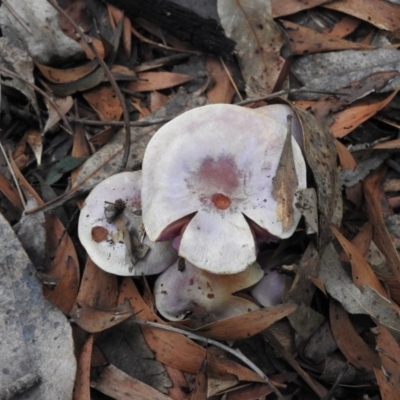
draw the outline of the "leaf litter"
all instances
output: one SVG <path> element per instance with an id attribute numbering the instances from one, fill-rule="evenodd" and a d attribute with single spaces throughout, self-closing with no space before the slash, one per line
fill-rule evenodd
<path id="1" fill-rule="evenodd" d="M 0 392 L 27 398 L 34 392 L 44 399 L 62 398 L 85 399 L 115 398 L 230 399 L 259 398 L 273 392 L 278 399 L 300 393 L 310 399 L 332 396 L 336 398 L 397 398 L 399 318 L 400 243 L 396 219 L 400 205 L 400 185 L 398 157 L 399 100 L 398 4 L 381 0 L 363 1 L 362 8 L 349 1 L 299 1 L 236 2 L 221 0 L 197 12 L 189 10 L 191 2 L 164 2 L 161 8 L 172 14 L 166 19 L 136 0 L 132 6 L 140 10 L 140 19 L 133 18 L 120 1 L 96 2 L 67 1 L 61 19 L 48 2 L 33 1 L 53 22 L 46 24 L 27 5 L 8 0 L 2 3 L 0 54 L 0 81 L 2 85 L 2 142 L 10 167 L 2 155 L 0 167 L 0 210 L 5 219 L 1 235 L 4 265 L 14 266 L 5 270 L 0 302 L 7 305 L 9 326 L 4 323 L 0 353 L 9 366 L 0 373 Z M 292 276 L 292 285 L 282 296 L 283 304 L 265 308 L 257 305 L 249 290 L 234 294 L 254 303 L 254 311 L 205 324 L 169 323 L 159 317 L 153 301 L 154 278 L 118 278 L 99 269 L 87 256 L 77 240 L 77 217 L 86 193 L 99 182 L 123 169 L 140 170 L 147 143 L 161 126 L 187 110 L 212 103 L 238 103 L 244 99 L 250 108 L 285 102 L 293 108 L 303 128 L 303 150 L 309 169 L 309 189 L 297 194 L 295 179 L 284 179 L 290 171 L 291 149 L 285 149 L 275 187 L 276 197 L 294 199 L 305 218 L 291 239 L 260 245 L 281 261 L 273 268 Z M 275 361 L 268 367 L 258 359 L 242 358 L 238 349 L 241 342 L 257 346 L 257 339 L 264 344 L 257 351 Z M 38 365 L 47 335 L 58 334 L 51 356 Z M 293 211 L 290 201 L 281 204 L 280 219 L 289 225 Z M 65 358 L 62 383 L 47 365 Z M 27 336 L 26 320 L 35 327 L 35 344 Z M 269 97 L 282 89 L 284 94 L 279 100 Z M 77 357 L 72 356 L 72 325 Z M 11 359 L 7 346 L 19 349 Z M 31 293 L 31 301 L 16 301 Z M 9 260 L 22 253 L 20 262 Z M 57 46 L 45 38 L 57 38 Z M 53 395 L 55 381 L 60 392 Z M 83 37 L 74 24 L 83 28 Z M 53 34 L 43 34 L 43 26 Z M 22 313 L 28 320 L 17 318 Z"/>

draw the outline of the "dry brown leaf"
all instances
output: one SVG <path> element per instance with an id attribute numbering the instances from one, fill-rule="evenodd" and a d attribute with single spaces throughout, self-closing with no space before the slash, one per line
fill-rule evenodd
<path id="1" fill-rule="evenodd" d="M 99 63 L 95 60 L 86 63 L 80 66 L 67 69 L 60 69 L 51 67 L 35 62 L 35 64 L 44 76 L 46 78 L 51 82 L 57 84 L 73 82 L 86 76 L 92 72 L 97 68 L 98 64 Z"/>
<path id="2" fill-rule="evenodd" d="M 43 291 L 44 296 L 62 311 L 67 315 L 68 315 L 72 308 L 75 302 L 77 294 L 77 288 L 78 284 L 77 279 L 77 266 L 74 259 L 72 257 L 68 257 L 64 270 L 65 271 L 63 275 L 58 282 L 57 286 L 53 289 L 44 286 Z"/>
<path id="3" fill-rule="evenodd" d="M 194 385 L 194 389 L 191 396 L 191 400 L 207 400 L 208 396 L 207 395 L 207 383 L 208 379 L 207 374 L 207 359 L 205 359 L 202 363 L 198 372 L 196 376 L 196 379 Z"/>
<path id="4" fill-rule="evenodd" d="M 369 218 L 374 227 L 374 235 L 373 239 L 379 249 L 384 255 L 393 273 L 400 283 L 400 259 L 389 233 L 386 227 L 379 201 L 380 183 L 386 171 L 386 167 L 380 167 L 365 179 L 363 185 L 366 207 Z"/>
<path id="5" fill-rule="evenodd" d="M 275 18 L 279 17 L 293 14 L 298 12 L 316 7 L 322 4 L 326 3 L 331 0 L 310 0 L 306 1 L 292 0 L 284 0 L 286 1 L 278 0 L 271 0 L 272 12 L 273 17 Z"/>
<path id="6" fill-rule="evenodd" d="M 343 38 L 355 31 L 360 24 L 362 22 L 358 19 L 350 16 L 345 16 L 329 30 L 330 35 L 341 38 Z"/>
<path id="7" fill-rule="evenodd" d="M 393 99 L 397 92 L 393 92 L 386 98 L 380 101 L 376 101 L 369 99 L 364 99 L 357 102 L 353 105 L 340 112 L 334 114 L 334 121 L 330 128 L 333 134 L 337 138 L 342 138 L 351 132 L 364 122 L 373 116 L 384 107 Z"/>
<path id="8" fill-rule="evenodd" d="M 340 141 L 336 140 L 335 143 L 340 163 L 342 170 L 346 169 L 350 169 L 353 170 L 357 167 L 357 163 L 353 156 L 350 152 Z"/>
<path id="9" fill-rule="evenodd" d="M 150 91 L 165 89 L 180 85 L 194 79 L 194 77 L 189 75 L 185 74 L 170 72 L 144 72 L 138 74 L 139 81 L 135 82 L 131 82 L 127 84 L 127 89 L 137 92 Z"/>
<path id="10" fill-rule="evenodd" d="M 206 60 L 206 66 L 209 77 L 210 76 L 212 84 L 210 88 L 207 89 L 207 97 L 210 103 L 225 103 L 230 104 L 235 93 L 235 90 L 232 84 L 228 74 L 226 70 L 221 63 L 221 62 L 214 57 L 209 56 Z"/>
<path id="11" fill-rule="evenodd" d="M 294 222 L 293 215 L 293 205 L 295 193 L 298 187 L 298 180 L 294 161 L 292 145 L 291 122 L 292 124 L 291 118 L 288 122 L 289 127 L 284 144 L 275 176 L 273 180 L 273 185 L 272 194 L 277 203 L 277 219 L 282 222 L 282 226 L 283 232 L 285 232 L 292 227 Z"/>
<path id="12" fill-rule="evenodd" d="M 297 55 L 305 54 L 318 53 L 324 51 L 331 51 L 351 49 L 359 49 L 366 50 L 374 48 L 373 46 L 366 45 L 362 43 L 354 42 L 336 37 L 328 33 L 320 33 L 310 28 L 293 23 L 289 21 L 281 20 L 281 22 L 285 28 L 290 40 L 293 53 Z"/>
<path id="13" fill-rule="evenodd" d="M 72 307 L 71 300 L 76 298 L 78 293 L 80 274 L 78 260 L 74 245 L 69 235 L 60 221 L 55 215 L 50 213 L 46 215 L 46 250 L 48 259 L 52 260 L 50 266 L 44 272 L 48 275 L 59 280 L 63 287 L 63 292 L 56 290 L 55 291 L 60 296 L 60 300 L 57 300 L 56 304 L 63 301 L 62 297 L 67 295 L 70 300 L 68 304 Z M 50 296 L 50 289 L 44 286 L 43 291 L 45 296 Z"/>
<path id="14" fill-rule="evenodd" d="M 399 75 L 398 71 L 380 71 L 371 74 L 359 80 L 354 81 L 350 83 L 345 87 L 338 89 L 336 95 L 332 95 L 324 96 L 313 105 L 310 110 L 317 119 L 322 120 L 328 125 L 331 125 L 334 121 L 332 114 L 342 109 L 346 106 L 371 93 L 381 89 L 390 81 L 394 78 Z"/>
<path id="15" fill-rule="evenodd" d="M 53 99 L 53 103 L 57 106 L 57 110 L 45 97 L 44 99 L 46 106 L 48 110 L 48 118 L 45 126 L 43 129 L 43 134 L 47 132 L 57 124 L 63 116 L 64 116 L 69 112 L 73 105 L 73 100 L 71 96 L 65 97 L 57 97 Z"/>
<path id="16" fill-rule="evenodd" d="M 168 97 L 157 91 L 152 91 L 150 94 L 150 109 L 151 113 L 156 111 L 158 110 L 165 105 L 168 100 Z"/>
<path id="17" fill-rule="evenodd" d="M 147 344 L 154 353 L 157 360 L 176 369 L 193 374 L 197 374 L 201 364 L 207 355 L 210 376 L 225 377 L 229 374 L 237 376 L 239 380 L 256 381 L 258 382 L 262 380 L 258 375 L 246 368 L 232 361 L 218 358 L 207 352 L 207 350 L 180 334 L 144 326 L 142 326 L 142 331 Z M 133 282 L 132 279 L 125 278 L 122 283 L 119 298 L 120 303 L 128 299 L 137 318 L 145 320 L 154 321 L 163 324 L 164 322 L 152 312 L 143 300 Z"/>
<path id="18" fill-rule="evenodd" d="M 376 26 L 377 27 L 384 30 L 394 31 L 398 29 L 399 27 L 398 21 L 400 20 L 400 7 L 398 4 L 394 4 L 388 1 L 380 0 L 359 0 L 355 2 L 352 0 L 337 0 L 323 5 L 324 7 L 351 15 Z"/>
<path id="19" fill-rule="evenodd" d="M 377 349 L 382 365 L 379 371 L 377 367 L 375 370 L 376 377 L 379 385 L 382 400 L 400 399 L 400 387 L 398 383 L 400 382 L 400 348 L 397 342 L 389 332 L 389 331 L 382 326 L 378 326 L 377 345 Z"/>
<path id="20" fill-rule="evenodd" d="M 41 163 L 42 152 L 43 150 L 42 135 L 40 131 L 36 129 L 30 129 L 26 134 L 27 143 L 28 143 L 34 154 L 37 161 L 37 164 L 40 165 Z"/>
<path id="21" fill-rule="evenodd" d="M 96 51 L 100 58 L 104 59 L 106 52 L 103 44 L 102 41 L 94 37 L 88 36 L 91 41 L 93 46 L 95 47 Z M 93 52 L 90 46 L 83 40 L 80 37 L 76 39 L 78 43 L 79 43 L 85 52 L 88 59 L 94 61 L 96 60 L 96 56 Z"/>
<path id="22" fill-rule="evenodd" d="M 118 286 L 117 277 L 104 271 L 95 265 L 91 259 L 87 256 L 87 260 L 82 278 L 82 281 L 77 298 L 78 304 L 82 303 L 95 308 L 106 309 L 111 309 L 117 305 L 117 298 Z"/>
<path id="23" fill-rule="evenodd" d="M 380 143 L 373 146 L 373 149 L 391 149 L 400 148 L 400 139 L 394 139 L 394 140 L 383 142 L 385 143 Z"/>
<path id="24" fill-rule="evenodd" d="M 273 93 L 274 89 L 277 84 L 283 69 L 285 61 L 281 56 L 281 49 L 286 44 L 284 36 L 272 17 L 270 3 L 263 0 L 254 0 L 250 2 L 241 0 L 218 0 L 218 13 L 223 27 L 227 36 L 236 42 L 236 50 L 240 68 L 246 83 L 246 92 L 249 97 L 256 97 L 263 96 Z"/>
<path id="25" fill-rule="evenodd" d="M 168 394 L 172 399 L 177 400 L 188 400 L 188 394 L 184 391 L 188 385 L 185 378 L 184 374 L 180 371 L 167 365 L 164 365 L 167 373 L 172 383 L 172 386 L 168 388 Z"/>
<path id="26" fill-rule="evenodd" d="M 334 300 L 330 300 L 330 320 L 332 333 L 339 348 L 347 360 L 354 366 L 364 372 L 372 372 L 373 368 L 380 365 L 379 358 L 376 352 L 366 344 L 358 334 L 351 323 L 347 313 L 341 305 Z"/>
<path id="27" fill-rule="evenodd" d="M 148 385 L 130 376 L 113 365 L 111 364 L 105 367 L 104 367 L 99 376 L 91 381 L 91 386 L 97 390 L 115 399 L 122 400 L 170 400 L 172 399 Z"/>
<path id="28" fill-rule="evenodd" d="M 85 134 L 86 133 L 84 128 L 81 124 L 77 124 L 74 129 L 73 144 L 71 155 L 73 157 L 78 158 L 82 157 L 88 159 L 91 153 Z M 79 175 L 80 167 L 78 167 L 71 172 L 71 184 L 74 184 L 78 175 Z"/>
<path id="29" fill-rule="evenodd" d="M 337 239 L 340 243 L 348 258 L 352 267 L 352 274 L 353 282 L 362 292 L 365 285 L 374 289 L 378 293 L 382 296 L 387 298 L 388 296 L 386 291 L 383 287 L 369 264 L 355 246 L 342 235 L 336 227 L 332 226 L 332 230 L 335 235 Z"/>
<path id="30" fill-rule="evenodd" d="M 122 106 L 118 98 L 115 93 L 114 89 L 108 84 L 102 84 L 104 85 L 97 86 L 93 89 L 84 92 L 83 96 L 95 111 L 99 117 L 103 121 L 119 121 L 120 118 L 123 112 Z"/>
<path id="31" fill-rule="evenodd" d="M 5 176 L 0 172 L 0 190 L 7 198 L 18 210 L 22 212 L 24 209 L 21 199 L 17 190 Z"/>
<path id="32" fill-rule="evenodd" d="M 109 309 L 101 309 L 92 307 L 82 303 L 75 303 L 70 313 L 70 316 L 76 324 L 86 331 L 92 333 L 100 332 L 113 326 L 118 324 L 134 315 L 128 302 Z"/>
<path id="33" fill-rule="evenodd" d="M 76 377 L 73 394 L 73 400 L 91 400 L 90 387 L 90 378 L 92 351 L 93 345 L 94 335 L 89 335 L 80 352 L 77 358 L 77 368 Z"/>
<path id="34" fill-rule="evenodd" d="M 259 333 L 268 328 L 277 321 L 291 314 L 297 309 L 297 305 L 293 303 L 284 304 L 265 308 L 248 312 L 234 317 L 228 318 L 211 323 L 194 330 L 194 332 L 199 333 L 203 336 L 219 340 L 239 340 L 247 338 Z"/>

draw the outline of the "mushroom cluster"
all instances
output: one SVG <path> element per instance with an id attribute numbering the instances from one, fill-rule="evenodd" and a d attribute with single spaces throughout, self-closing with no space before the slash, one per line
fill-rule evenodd
<path id="1" fill-rule="evenodd" d="M 160 274 L 155 283 L 154 291 L 157 308 L 164 317 L 173 320 L 182 319 L 190 313 L 208 315 L 215 319 L 239 314 L 257 307 L 254 303 L 231 294 L 254 285 L 265 275 L 256 262 L 260 242 L 272 242 L 290 237 L 297 228 L 301 215 L 295 206 L 294 192 L 306 188 L 306 164 L 302 154 L 302 132 L 299 120 L 288 105 L 273 105 L 255 109 L 223 104 L 200 107 L 189 111 L 174 119 L 158 130 L 149 143 L 144 156 L 142 172 L 128 172 L 116 175 L 98 185 L 88 197 L 80 215 L 79 232 L 82 243 L 93 261 L 101 268 L 120 275 Z M 276 178 L 278 170 L 286 167 L 281 160 L 289 160 L 295 179 L 292 194 L 277 190 Z M 266 304 L 277 304 L 279 296 L 274 293 L 270 301 L 266 300 Z M 290 219 L 286 215 L 282 204 L 290 205 Z M 283 282 L 277 282 L 276 286 L 281 287 Z"/>

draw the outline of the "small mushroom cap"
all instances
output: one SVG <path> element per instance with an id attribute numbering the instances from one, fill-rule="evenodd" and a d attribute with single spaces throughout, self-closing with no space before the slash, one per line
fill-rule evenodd
<path id="1" fill-rule="evenodd" d="M 275 306 L 282 303 L 283 296 L 293 283 L 293 277 L 278 270 L 280 266 L 282 266 L 284 256 L 272 259 L 271 254 L 268 252 L 263 252 L 258 255 L 257 259 L 264 272 L 264 277 L 251 289 L 250 293 L 258 303 L 265 307 Z"/>
<path id="2" fill-rule="evenodd" d="M 273 183 L 288 130 L 287 121 L 284 125 L 276 116 L 278 108 L 274 107 L 271 118 L 267 112 L 267 106 L 262 112 L 233 105 L 215 104 L 190 110 L 163 126 L 152 138 L 146 150 L 143 163 L 143 186 L 142 190 L 143 218 L 146 230 L 152 241 L 162 240 L 181 234 L 179 254 L 197 267 L 219 274 L 239 273 L 256 260 L 256 245 L 249 222 L 264 230 L 267 236 L 284 239 L 292 235 L 302 215 L 294 206 L 295 201 L 293 197 L 293 225 L 285 227 L 277 216 L 278 203 L 272 194 Z M 306 187 L 306 165 L 299 146 L 292 137 L 293 155 L 299 190 Z M 185 220 L 185 226 L 176 223 Z M 288 109 L 283 108 L 286 118 Z M 190 216 L 189 222 L 184 218 Z"/>
<path id="3" fill-rule="evenodd" d="M 133 265 L 127 251 L 121 226 L 112 220 L 106 221 L 105 208 L 121 200 L 126 204 L 122 212 L 128 232 L 132 234 L 144 234 L 140 213 L 141 207 L 141 171 L 135 172 L 125 172 L 111 176 L 103 181 L 94 188 L 86 199 L 79 218 L 78 233 L 80 240 L 92 261 L 102 269 L 110 273 L 125 276 L 147 275 L 160 273 L 173 263 L 178 257 L 170 242 L 154 243 L 145 236 L 142 244 L 150 248 L 147 254 Z"/>
<path id="4" fill-rule="evenodd" d="M 242 272 L 234 275 L 217 275 L 198 268 L 188 262 L 184 263 L 182 258 L 162 273 L 155 282 L 154 291 L 156 306 L 161 315 L 167 319 L 174 321 L 181 320 L 189 314 L 205 323 L 237 315 L 257 309 L 257 305 L 250 301 L 232 294 L 255 284 L 263 277 L 263 272 L 259 265 L 255 263 Z"/>

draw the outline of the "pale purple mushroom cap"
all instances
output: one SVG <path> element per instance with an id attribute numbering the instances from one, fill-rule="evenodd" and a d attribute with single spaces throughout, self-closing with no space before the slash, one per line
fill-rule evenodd
<path id="1" fill-rule="evenodd" d="M 244 298 L 233 296 L 232 293 L 240 291 L 254 285 L 262 278 L 264 273 L 258 264 L 254 263 L 241 273 L 229 275 L 219 275 L 197 268 L 188 262 L 183 262 L 184 266 L 180 269 L 178 261 L 159 276 L 155 283 L 154 292 L 156 307 L 162 316 L 173 321 L 180 320 L 190 315 L 196 319 L 200 319 L 205 323 L 242 314 L 259 308 L 256 304 Z"/>
<path id="2" fill-rule="evenodd" d="M 141 171 L 125 172 L 111 176 L 103 181 L 94 188 L 88 196 L 80 213 L 78 228 L 78 234 L 81 242 L 91 259 L 97 266 L 106 271 L 117 275 L 128 276 L 148 275 L 160 273 L 173 263 L 179 257 L 170 242 L 153 243 L 144 235 L 143 244 L 150 247 L 148 253 L 134 265 L 128 262 L 126 248 L 123 235 L 119 228 L 112 222 L 107 221 L 105 215 L 105 208 L 107 204 L 114 203 L 120 199 L 125 202 L 125 208 L 122 214 L 126 217 L 128 224 L 128 230 L 137 229 L 142 223 L 141 216 L 133 213 L 141 209 Z"/>
<path id="3" fill-rule="evenodd" d="M 263 108 L 262 112 L 233 105 L 218 104 L 205 106 L 188 111 L 165 125 L 153 136 L 146 150 L 143 162 L 143 184 L 142 191 L 143 219 L 146 231 L 152 241 L 159 241 L 180 235 L 179 254 L 195 266 L 217 274 L 232 274 L 240 272 L 255 261 L 257 252 L 254 232 L 273 238 L 286 238 L 292 235 L 301 217 L 293 202 L 293 225 L 285 229 L 277 216 L 277 202 L 272 196 L 273 183 L 289 126 L 276 118 L 277 107 L 268 117 L 267 107 Z M 299 189 L 306 188 L 306 165 L 299 146 L 292 137 L 293 155 Z M 287 109 L 283 106 L 282 112 L 288 115 Z"/>

